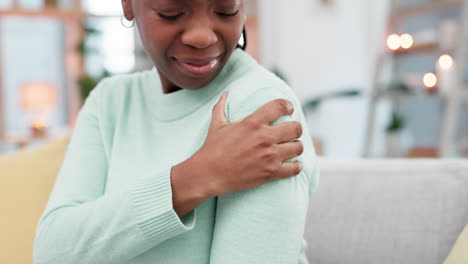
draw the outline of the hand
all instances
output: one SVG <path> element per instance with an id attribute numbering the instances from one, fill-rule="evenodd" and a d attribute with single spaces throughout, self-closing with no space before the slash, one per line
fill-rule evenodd
<path id="1" fill-rule="evenodd" d="M 291 177 L 301 173 L 302 165 L 299 161 L 293 162 L 283 162 L 303 154 L 303 144 L 300 140 L 291 141 L 302 136 L 302 125 L 298 122 L 286 122 L 273 127 L 269 125 L 282 116 L 292 114 L 294 110 L 292 103 L 286 100 L 280 99 L 269 102 L 249 116 L 239 121 L 231 123 L 226 119 L 224 110 L 227 97 L 225 92 L 213 109 L 213 116 L 206 140 L 200 149 L 189 160 L 191 169 L 201 184 L 205 186 L 209 196 L 216 196 L 249 189 L 273 180 Z"/>
<path id="2" fill-rule="evenodd" d="M 280 99 L 269 102 L 249 116 L 241 120 L 231 123 L 226 119 L 224 110 L 228 93 L 224 93 L 213 109 L 213 116 L 205 142 L 199 150 L 188 159 L 172 168 L 171 173 L 171 179 L 174 209 L 181 218 L 204 201 L 212 197 L 234 192 L 250 189 L 273 180 L 281 179 L 295 176 L 302 171 L 302 165 L 299 161 L 291 162 L 283 162 L 303 154 L 303 143 L 296 139 L 302 135 L 302 125 L 298 122 L 285 122 L 275 126 L 269 125 L 282 116 L 292 114 L 294 110 L 292 103 L 286 100 Z"/>

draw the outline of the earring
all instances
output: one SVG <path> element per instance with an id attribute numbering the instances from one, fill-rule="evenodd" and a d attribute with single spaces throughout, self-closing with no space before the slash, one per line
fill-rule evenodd
<path id="1" fill-rule="evenodd" d="M 242 36 L 238 43 L 237 48 L 240 48 L 245 51 L 247 46 L 247 36 L 245 26 L 244 27 L 242 31 Z M 242 44 L 242 45 L 240 44 L 241 42 Z"/>
<path id="2" fill-rule="evenodd" d="M 125 16 L 122 16 L 121 19 L 121 25 L 122 23 L 123 27 L 128 28 L 132 28 L 135 24 L 135 20 L 133 19 L 130 21 L 125 18 Z M 131 24 L 128 23 L 131 22 Z M 123 22 L 126 21 L 128 22 Z"/>
<path id="3" fill-rule="evenodd" d="M 248 42 L 247 37 L 246 28 L 244 25 L 242 33 L 244 42 L 243 45 L 242 49 L 245 50 L 246 50 L 247 44 Z"/>

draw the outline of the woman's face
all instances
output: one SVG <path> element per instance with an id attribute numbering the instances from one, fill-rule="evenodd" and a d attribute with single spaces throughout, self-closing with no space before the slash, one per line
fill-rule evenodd
<path id="1" fill-rule="evenodd" d="M 169 93 L 181 89 L 199 89 L 213 80 L 223 67 L 236 47 L 241 35 L 245 20 L 244 0 L 122 0 L 125 17 L 129 20 L 135 19 L 145 51 L 150 56 L 159 72 L 165 93 Z"/>

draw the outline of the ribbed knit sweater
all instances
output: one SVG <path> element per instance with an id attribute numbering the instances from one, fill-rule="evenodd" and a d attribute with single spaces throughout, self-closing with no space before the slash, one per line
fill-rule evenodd
<path id="1" fill-rule="evenodd" d="M 71 141 L 45 211 L 38 224 L 34 248 L 34 264 L 96 263 L 169 264 L 264 264 L 288 264 L 307 263 L 305 255 L 304 227 L 309 198 L 317 186 L 318 171 L 313 147 L 299 101 L 288 86 L 238 48 L 215 79 L 199 90 L 181 90 L 167 94 L 163 94 L 160 80 L 156 70 L 113 77 L 103 81 L 93 90 L 79 114 Z M 187 159 L 199 149 L 205 140 L 211 120 L 213 106 L 217 103 L 223 91 L 229 92 L 225 110 L 228 121 L 235 121 L 246 117 L 271 100 L 282 98 L 290 100 L 295 105 L 295 112 L 290 116 L 283 116 L 271 125 L 294 120 L 302 123 L 305 132 L 301 138 L 305 151 L 298 159 L 305 165 L 303 171 L 295 177 L 270 182 L 248 190 L 210 198 L 180 219 L 173 208 L 170 173 L 172 167 Z"/>

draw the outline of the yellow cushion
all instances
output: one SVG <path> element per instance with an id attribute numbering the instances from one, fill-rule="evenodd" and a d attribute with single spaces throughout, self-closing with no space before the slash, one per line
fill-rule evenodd
<path id="1" fill-rule="evenodd" d="M 36 226 L 46 204 L 54 183 L 64 155 L 65 149 L 68 143 L 68 139 L 62 139 L 48 143 L 38 148 L 20 151 L 13 154 L 9 154 L 0 156 L 0 208 L 2 215 L 0 219 L 0 263 L 32 264 L 32 249 Z"/>
<path id="2" fill-rule="evenodd" d="M 458 239 L 454 247 L 448 257 L 444 263 L 445 264 L 467 264 L 468 262 L 468 224 Z"/>

